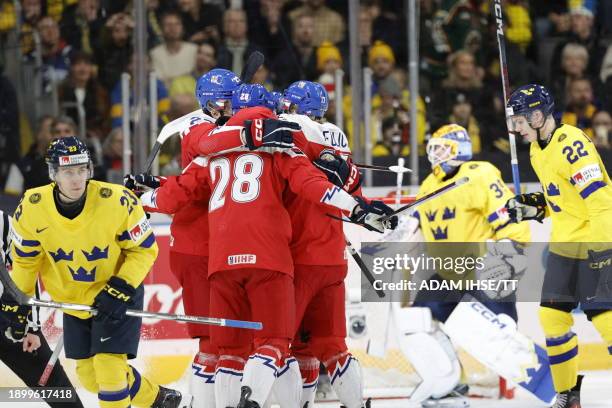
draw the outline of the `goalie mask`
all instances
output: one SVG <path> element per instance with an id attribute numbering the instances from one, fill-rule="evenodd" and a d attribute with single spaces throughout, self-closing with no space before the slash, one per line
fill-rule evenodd
<path id="1" fill-rule="evenodd" d="M 471 140 L 466 129 L 456 124 L 449 124 L 441 127 L 433 134 L 427 145 L 426 149 L 427 155 L 432 167 L 433 172 L 436 177 L 441 178 L 453 172 L 459 166 L 463 163 L 472 159 L 472 147 Z"/>

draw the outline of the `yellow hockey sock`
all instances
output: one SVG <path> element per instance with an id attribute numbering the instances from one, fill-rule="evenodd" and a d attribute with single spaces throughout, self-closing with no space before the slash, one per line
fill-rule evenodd
<path id="1" fill-rule="evenodd" d="M 577 381 L 578 367 L 578 340 L 575 334 L 571 330 L 573 323 L 573 317 L 570 313 L 546 307 L 540 307 L 539 313 L 540 321 L 546 337 L 546 347 L 549 360 L 555 388 L 557 392 L 563 392 L 569 390 L 575 386 Z"/>
<path id="2" fill-rule="evenodd" d="M 603 313 L 596 316 L 592 318 L 592 322 L 595 327 L 598 331 L 606 343 L 608 350 L 609 354 L 612 355 L 612 311 L 607 311 Z"/>
<path id="3" fill-rule="evenodd" d="M 98 399 L 101 408 L 125 408 L 130 406 L 130 395 L 128 385 L 128 373 L 129 367 L 127 364 L 127 356 L 123 354 L 100 353 L 93 356 L 93 365 L 98 386 Z"/>
<path id="4" fill-rule="evenodd" d="M 159 391 L 159 386 L 153 383 L 145 377 L 141 376 L 139 372 L 132 366 L 129 366 L 128 375 L 129 388 L 132 404 L 134 407 L 150 407 L 155 400 Z"/>
<path id="5" fill-rule="evenodd" d="M 88 391 L 97 395 L 98 391 L 98 385 L 96 379 L 93 363 L 93 357 L 88 358 L 76 360 L 76 372 L 79 379 L 84 388 Z"/>

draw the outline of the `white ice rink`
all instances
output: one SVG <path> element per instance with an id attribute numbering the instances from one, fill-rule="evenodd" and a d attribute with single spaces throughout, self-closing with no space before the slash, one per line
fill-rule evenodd
<path id="1" fill-rule="evenodd" d="M 582 408 L 612 408 L 612 371 L 599 371 L 586 373 L 582 386 Z M 498 400 L 478 398 L 470 399 L 471 407 L 476 408 L 543 408 L 547 405 L 538 402 L 534 398 L 524 394 L 517 390 L 517 394 L 513 400 Z M 372 401 L 372 408 L 419 408 L 419 404 L 412 403 L 406 399 L 397 398 L 393 399 L 377 399 Z M 96 395 L 87 392 L 83 390 L 78 390 L 85 407 L 88 408 L 94 408 L 98 406 Z M 13 408 L 31 408 L 48 407 L 43 403 L 13 403 L 0 403 L 0 407 Z M 316 403 L 316 407 L 329 408 L 337 408 L 341 405 L 337 402 Z M 174 385 L 182 391 L 187 391 L 183 381 L 179 384 Z"/>

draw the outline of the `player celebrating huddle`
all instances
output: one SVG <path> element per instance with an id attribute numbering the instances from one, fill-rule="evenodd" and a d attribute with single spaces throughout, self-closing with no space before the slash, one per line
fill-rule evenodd
<path id="1" fill-rule="evenodd" d="M 53 301 L 94 305 L 98 312 L 94 318 L 85 312 L 65 311 L 63 324 L 66 356 L 77 360 L 76 369 L 81 382 L 88 391 L 96 393 L 101 407 L 119 407 L 136 406 L 160 408 L 189 406 L 191 397 L 183 398 L 179 392 L 161 387 L 152 383 L 127 364 L 127 359 L 135 358 L 140 336 L 141 319 L 124 315 L 128 307 L 143 308 L 143 291 L 142 281 L 152 266 L 158 251 L 153 233 L 138 199 L 124 187 L 92 180 L 93 166 L 89 152 L 84 143 L 74 137 L 53 140 L 48 149 L 46 158 L 52 183 L 26 192 L 15 213 L 12 231 L 13 247 L 13 278 L 17 286 L 26 294 L 33 295 L 38 273 Z"/>
<path id="2" fill-rule="evenodd" d="M 508 100 L 509 129 L 531 142 L 530 151 L 531 163 L 545 192 L 518 195 L 507 202 L 508 213 L 513 221 L 534 220 L 542 221 L 543 217 L 550 216 L 552 221 L 550 252 L 547 261 L 539 314 L 544 332 L 555 388 L 558 393 L 554 408 L 580 408 L 580 388 L 583 376 L 578 376 L 578 339 L 572 331 L 573 320 L 571 312 L 579 303 L 582 309 L 608 345 L 608 350 L 612 355 L 612 269 L 610 245 L 612 241 L 612 188 L 609 176 L 593 143 L 579 128 L 564 124 L 557 124 L 553 117 L 554 101 L 548 90 L 540 85 L 530 84 L 518 88 Z"/>
<path id="3" fill-rule="evenodd" d="M 363 404 L 363 388 L 359 363 L 348 350 L 346 343 L 345 288 L 344 281 L 348 272 L 342 223 L 327 216 L 328 211 L 303 199 L 298 195 L 287 192 L 285 202 L 292 219 L 293 233 L 291 247 L 293 257 L 296 304 L 296 335 L 292 344 L 292 352 L 298 360 L 304 382 L 301 406 L 313 406 L 321 361 L 326 366 L 333 387 L 342 405 L 348 408 L 360 408 Z M 348 159 L 351 155 L 346 136 L 338 127 L 330 123 L 320 123 L 328 107 L 328 96 L 324 87 L 317 83 L 306 81 L 297 81 L 286 89 L 283 96 L 284 107 L 289 112 L 281 115 L 281 119 L 300 124 L 304 137 L 295 136 L 295 143 L 332 182 L 350 193 L 360 193 L 360 175 L 358 169 Z"/>

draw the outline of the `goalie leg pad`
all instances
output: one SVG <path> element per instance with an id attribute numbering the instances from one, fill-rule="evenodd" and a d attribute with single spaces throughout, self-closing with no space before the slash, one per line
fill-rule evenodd
<path id="1" fill-rule="evenodd" d="M 402 308 L 399 304 L 395 303 L 392 306 L 393 317 L 398 334 L 403 335 L 426 332 L 430 332 L 434 331 L 434 323 L 432 317 L 432 312 L 430 308 L 426 307 L 414 307 Z"/>
<path id="2" fill-rule="evenodd" d="M 574 321 L 571 313 L 566 312 L 546 307 L 540 307 L 539 314 L 540 320 L 546 339 L 546 348 L 551 368 L 555 389 L 559 392 L 563 392 L 571 389 L 576 384 L 578 372 L 578 340 L 575 334 L 571 330 Z"/>
<path id="3" fill-rule="evenodd" d="M 447 336 L 438 329 L 432 333 L 418 333 L 401 336 L 400 341 L 400 349 L 413 366 L 422 380 L 411 396 L 411 400 L 420 402 L 430 397 L 439 398 L 451 392 L 459 382 L 461 377 L 461 368 L 454 349 Z"/>
<path id="4" fill-rule="evenodd" d="M 454 343 L 458 345 L 484 365 L 509 381 L 516 383 L 536 397 L 547 403 L 552 403 L 556 395 L 552 380 L 549 363 L 545 351 L 526 336 L 516 330 L 516 324 L 511 317 L 503 314 L 497 315 L 480 303 L 475 301 L 466 301 L 458 304 L 443 326 L 444 332 L 452 338 Z"/>

